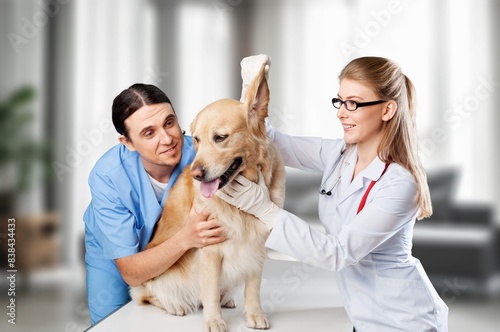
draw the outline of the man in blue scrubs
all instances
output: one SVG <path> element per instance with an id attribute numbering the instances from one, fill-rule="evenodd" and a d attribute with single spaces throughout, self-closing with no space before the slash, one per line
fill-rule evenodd
<path id="1" fill-rule="evenodd" d="M 84 215 L 85 229 L 87 284 L 88 299 L 91 323 L 94 324 L 130 300 L 128 286 L 136 286 L 162 273 L 180 258 L 187 250 L 225 241 L 224 231 L 217 219 L 207 220 L 210 211 L 192 212 L 184 227 L 170 239 L 152 249 L 144 250 L 151 237 L 155 225 L 159 218 L 169 190 L 185 167 L 191 163 L 195 155 L 192 138 L 184 135 L 177 120 L 176 114 L 167 96 L 154 85 L 135 84 L 115 97 L 112 108 L 113 123 L 120 136 L 118 145 L 112 148 L 99 159 L 89 176 L 89 183 L 92 199 Z"/>

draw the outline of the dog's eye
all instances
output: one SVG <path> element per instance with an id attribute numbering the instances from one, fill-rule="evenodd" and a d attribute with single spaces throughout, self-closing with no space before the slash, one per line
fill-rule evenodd
<path id="1" fill-rule="evenodd" d="M 199 138 L 196 136 L 193 137 L 196 143 L 199 143 Z"/>
<path id="2" fill-rule="evenodd" d="M 224 141 L 228 136 L 226 135 L 216 135 L 214 136 L 214 140 L 216 143 L 220 143 Z"/>

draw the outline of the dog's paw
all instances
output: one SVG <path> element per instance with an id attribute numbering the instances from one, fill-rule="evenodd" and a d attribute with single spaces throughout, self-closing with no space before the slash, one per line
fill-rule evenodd
<path id="1" fill-rule="evenodd" d="M 269 329 L 270 326 L 268 320 L 266 316 L 263 312 L 256 312 L 254 313 L 248 313 L 246 314 L 247 326 L 248 328 L 257 329 Z"/>
<path id="2" fill-rule="evenodd" d="M 230 299 L 226 302 L 221 304 L 223 305 L 220 305 L 224 308 L 228 308 L 232 309 L 236 308 L 236 305 L 233 299 Z"/>
<path id="3" fill-rule="evenodd" d="M 205 322 L 205 332 L 227 332 L 227 326 L 225 322 L 220 318 L 216 318 L 218 319 L 213 319 L 206 321 Z"/>
<path id="4" fill-rule="evenodd" d="M 166 310 L 167 314 L 173 315 L 176 316 L 184 316 L 189 313 L 190 309 L 189 311 L 187 308 L 178 307 L 180 308 L 171 308 L 168 310 Z"/>

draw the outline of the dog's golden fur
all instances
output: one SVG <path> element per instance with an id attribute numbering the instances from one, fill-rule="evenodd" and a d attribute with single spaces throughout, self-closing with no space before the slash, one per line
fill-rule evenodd
<path id="1" fill-rule="evenodd" d="M 253 181 L 258 182 L 258 171 L 261 170 L 274 203 L 282 208 L 284 200 L 285 171 L 279 154 L 267 137 L 264 121 L 268 114 L 269 91 L 263 68 L 248 88 L 244 103 L 228 99 L 218 100 L 204 108 L 196 117 L 190 127 L 197 154 L 191 166 L 185 169 L 170 192 L 161 217 L 148 248 L 156 246 L 171 237 L 185 224 L 192 207 L 199 212 L 205 207 L 223 224 L 229 239 L 222 243 L 188 251 L 172 266 L 159 276 L 131 289 L 131 297 L 140 303 L 151 303 L 175 315 L 184 315 L 203 305 L 205 331 L 227 331 L 226 325 L 221 316 L 221 307 L 234 307 L 233 291 L 244 282 L 245 312 L 248 328 L 269 329 L 269 324 L 260 304 L 260 284 L 266 252 L 264 245 L 269 233 L 265 225 L 253 216 L 245 213 L 228 204 L 212 193 L 200 190 L 201 182 L 205 185 L 215 178 L 223 182 L 219 187 L 231 181 L 238 173 Z"/>

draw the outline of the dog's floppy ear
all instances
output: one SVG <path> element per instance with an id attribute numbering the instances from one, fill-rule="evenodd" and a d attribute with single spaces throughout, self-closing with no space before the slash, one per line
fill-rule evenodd
<path id="1" fill-rule="evenodd" d="M 248 112 L 248 117 L 249 123 L 252 128 L 258 129 L 261 133 L 265 134 L 265 129 L 264 120 L 268 115 L 269 93 L 269 89 L 267 81 L 265 77 L 265 64 L 263 64 L 259 72 L 247 89 L 244 104 L 246 105 Z"/>
<path id="2" fill-rule="evenodd" d="M 196 127 L 196 123 L 197 117 L 195 117 L 191 123 L 190 125 L 190 129 L 191 135 L 194 135 L 194 132 Z"/>
<path id="3" fill-rule="evenodd" d="M 197 151 L 197 147 L 198 148 L 196 140 L 194 138 L 196 126 L 197 117 L 196 116 L 192 122 L 191 122 L 190 126 L 190 130 L 191 134 L 193 137 L 193 141 L 195 150 Z"/>

